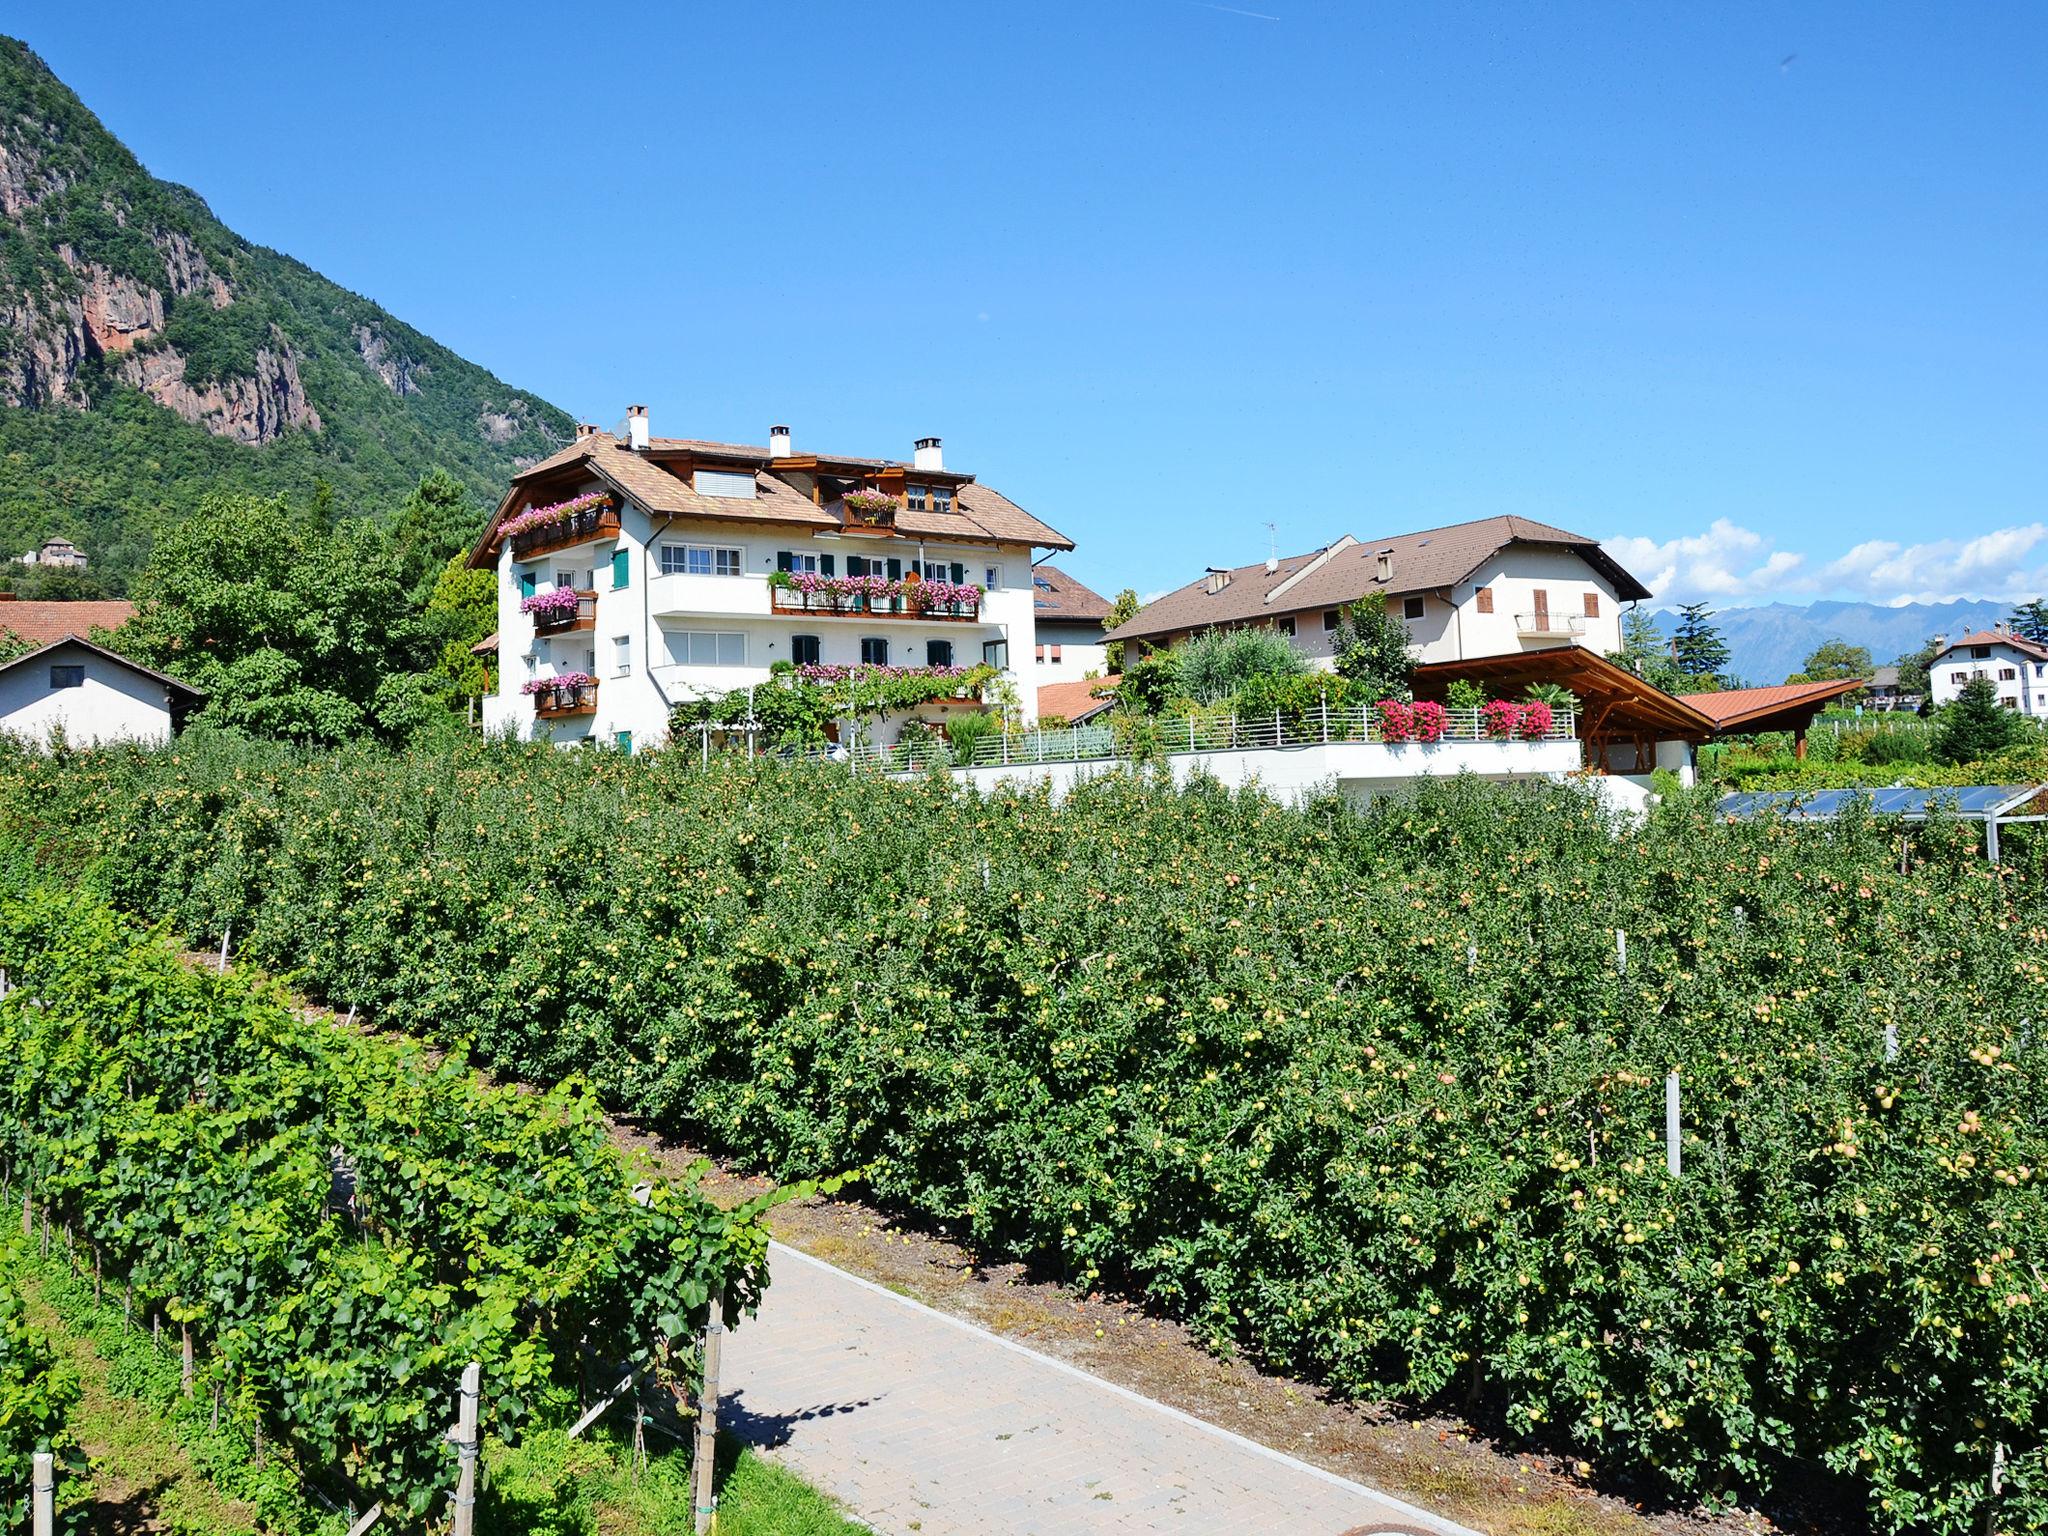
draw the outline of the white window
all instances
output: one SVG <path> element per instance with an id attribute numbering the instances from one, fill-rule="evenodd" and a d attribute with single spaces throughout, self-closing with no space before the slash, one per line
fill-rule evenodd
<path id="1" fill-rule="evenodd" d="M 951 568 L 949 562 L 925 560 L 916 563 L 920 576 L 925 580 L 949 581 Z"/>
<path id="2" fill-rule="evenodd" d="M 1001 567 L 992 565 L 985 567 L 984 587 L 992 591 L 1001 587 Z"/>
<path id="3" fill-rule="evenodd" d="M 817 574 L 820 569 L 818 553 L 798 551 L 789 554 L 790 563 L 788 569 L 794 572 L 806 572 Z"/>
<path id="4" fill-rule="evenodd" d="M 920 484 L 906 485 L 906 509 L 917 511 L 925 510 L 927 502 L 927 486 Z"/>
<path id="5" fill-rule="evenodd" d="M 694 475 L 694 486 L 698 494 L 715 497 L 745 499 L 753 499 L 756 491 L 754 476 L 750 473 L 697 469 Z"/>
<path id="6" fill-rule="evenodd" d="M 660 568 L 663 575 L 697 575 L 738 576 L 743 572 L 743 551 L 734 547 L 665 543 L 660 546 Z"/>
<path id="7" fill-rule="evenodd" d="M 631 673 L 632 649 L 631 636 L 619 636 L 614 639 L 615 655 L 615 675 L 625 676 Z"/>
<path id="8" fill-rule="evenodd" d="M 667 640 L 670 656 L 675 664 L 694 666 L 745 666 L 745 634 L 737 632 L 669 631 Z"/>
<path id="9" fill-rule="evenodd" d="M 887 638 L 877 637 L 863 637 L 860 642 L 862 665 L 887 665 L 889 661 L 889 646 Z"/>
<path id="10" fill-rule="evenodd" d="M 932 496 L 933 510 L 943 513 L 950 513 L 953 509 L 953 489 L 947 486 L 934 486 Z"/>

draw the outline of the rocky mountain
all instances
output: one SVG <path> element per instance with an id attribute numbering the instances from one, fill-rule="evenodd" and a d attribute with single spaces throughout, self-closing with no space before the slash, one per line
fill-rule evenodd
<path id="1" fill-rule="evenodd" d="M 331 494 L 340 511 L 375 511 L 394 504 L 425 470 L 438 466 L 458 476 L 481 501 L 495 498 L 512 472 L 569 439 L 573 424 L 563 412 L 494 376 L 292 258 L 249 243 L 221 224 L 195 192 L 155 179 L 24 43 L 0 37 L 0 560 L 55 534 L 74 539 L 116 585 L 146 551 L 152 518 L 184 510 L 204 491 L 224 485 L 301 496 Z"/>
<path id="2" fill-rule="evenodd" d="M 1732 650 L 1731 672 L 1754 686 L 1775 683 L 1800 670 L 1804 658 L 1826 640 L 1837 639 L 1868 648 L 1876 664 L 1885 664 L 1919 648 L 1932 634 L 1953 638 L 1974 629 L 1985 628 L 2010 614 L 2012 604 L 1957 600 L 1938 604 L 1913 603 L 1894 607 L 1857 602 L 1821 601 L 1802 606 L 1781 603 L 1716 611 L 1713 621 Z M 1676 628 L 1676 613 L 1660 610 L 1652 615 L 1667 638 Z"/>

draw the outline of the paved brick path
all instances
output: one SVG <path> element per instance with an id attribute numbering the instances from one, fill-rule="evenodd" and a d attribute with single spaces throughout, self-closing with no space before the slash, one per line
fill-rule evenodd
<path id="1" fill-rule="evenodd" d="M 723 1373 L 734 1431 L 831 1493 L 886 1536 L 1101 1536 L 1164 1532 L 1187 1536 L 1327 1536 L 1397 1527 L 1449 1536 L 1474 1536 L 1464 1528 L 1201 1422 L 777 1244 L 772 1256 L 773 1280 L 761 1313 L 726 1338 Z"/>

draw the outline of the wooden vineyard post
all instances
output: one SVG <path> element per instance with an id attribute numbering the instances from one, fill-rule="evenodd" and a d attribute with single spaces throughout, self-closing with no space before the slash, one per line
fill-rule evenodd
<path id="1" fill-rule="evenodd" d="M 1666 1078 L 1666 1137 L 1667 1169 L 1670 1177 L 1675 1180 L 1681 1177 L 1680 1088 L 1679 1072 L 1672 1070 Z"/>
<path id="2" fill-rule="evenodd" d="M 183 1396 L 189 1400 L 194 1396 L 195 1359 L 193 1339 L 190 1324 L 187 1322 L 181 1325 L 181 1383 Z"/>
<path id="3" fill-rule="evenodd" d="M 715 1511 L 715 1465 L 720 1358 L 722 1339 L 722 1290 L 713 1290 L 704 1338 L 703 1380 L 699 1395 L 694 1464 L 692 1469 L 694 1517 L 694 1532 L 699 1536 L 710 1532 Z"/>
<path id="4" fill-rule="evenodd" d="M 32 1536 L 54 1536 L 54 1469 L 53 1454 L 49 1452 L 38 1452 L 33 1454 L 32 1495 L 33 1499 Z"/>
<path id="5" fill-rule="evenodd" d="M 454 1433 L 460 1465 L 454 1511 L 453 1536 L 474 1536 L 476 1467 L 478 1451 L 478 1402 L 480 1387 L 480 1362 L 471 1362 L 464 1369 L 459 1393 L 457 1426 Z"/>

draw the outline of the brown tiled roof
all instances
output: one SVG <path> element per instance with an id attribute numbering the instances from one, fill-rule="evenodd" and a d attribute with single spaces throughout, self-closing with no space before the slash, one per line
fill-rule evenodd
<path id="1" fill-rule="evenodd" d="M 1042 563 L 1033 568 L 1035 613 L 1040 617 L 1101 621 L 1107 617 L 1111 606 L 1109 601 L 1054 566 Z"/>
<path id="2" fill-rule="evenodd" d="M 495 544 L 495 529 L 535 480 L 581 467 L 609 482 L 622 495 L 654 516 L 737 522 L 762 522 L 822 529 L 839 529 L 840 520 L 774 474 L 767 448 L 684 439 L 651 438 L 648 454 L 635 453 L 623 440 L 603 432 L 586 435 L 519 473 L 471 552 L 471 565 L 487 564 Z M 956 485 L 953 512 L 903 509 L 895 523 L 901 535 L 975 542 L 1002 542 L 1071 550 L 1073 543 L 992 488 L 972 481 Z M 661 455 L 689 453 L 754 464 L 757 495 L 753 500 L 699 495 L 686 479 L 662 466 Z M 912 467 L 899 461 L 818 456 L 830 463 L 879 469 Z"/>
<path id="3" fill-rule="evenodd" d="M 1142 638 L 1337 606 L 1377 589 L 1395 595 L 1437 590 L 1459 584 L 1496 552 L 1514 542 L 1568 547 L 1609 578 L 1623 600 L 1652 596 L 1590 538 L 1519 516 L 1505 515 L 1363 542 L 1345 537 L 1317 551 L 1280 560 L 1270 573 L 1263 562 L 1233 569 L 1221 591 L 1210 593 L 1207 575 L 1161 597 L 1108 636 L 1114 640 Z M 1392 551 L 1392 580 L 1383 584 L 1376 579 L 1377 557 L 1382 551 Z"/>
<path id="4" fill-rule="evenodd" d="M 0 600 L 0 631 L 11 632 L 22 640 L 39 646 L 71 634 L 84 638 L 93 628 L 116 629 L 134 614 L 134 604 L 125 600 Z"/>
<path id="5" fill-rule="evenodd" d="M 1937 655 L 1936 660 L 1960 648 L 1971 646 L 2001 644 L 2006 645 L 2036 660 L 2048 661 L 2048 647 L 2009 631 L 1978 631 L 1966 635 L 1945 645 Z"/>
<path id="6" fill-rule="evenodd" d="M 1863 678 L 1848 679 L 1676 695 L 1682 700 L 1710 718 L 1721 730 L 1739 724 L 1750 724 L 1781 712 L 1800 712 L 1804 707 L 1817 708 L 1840 696 L 1865 686 Z"/>
<path id="7" fill-rule="evenodd" d="M 1114 700 L 1094 698 L 1095 690 L 1113 690 L 1120 681 L 1121 674 L 1112 673 L 1099 678 L 1042 685 L 1037 692 L 1037 712 L 1040 717 L 1057 716 L 1075 724 L 1114 707 Z"/>

